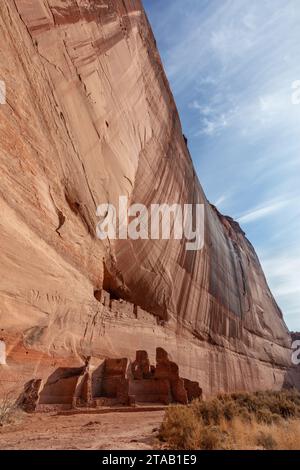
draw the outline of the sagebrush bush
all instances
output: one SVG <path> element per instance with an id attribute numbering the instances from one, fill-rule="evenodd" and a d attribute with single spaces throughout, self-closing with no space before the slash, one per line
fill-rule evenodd
<path id="1" fill-rule="evenodd" d="M 197 448 L 199 441 L 201 422 L 195 418 L 193 411 L 190 407 L 179 406 L 169 407 L 167 411 L 159 432 L 159 436 L 161 440 L 168 442 L 172 449 L 179 450 L 188 450 Z"/>
<path id="2" fill-rule="evenodd" d="M 254 448 L 258 447 L 266 449 L 284 448 L 283 435 L 289 435 L 289 448 L 300 447 L 300 428 L 297 424 L 300 417 L 300 392 L 293 390 L 287 391 L 223 394 L 206 401 L 196 400 L 187 406 L 178 406 L 169 408 L 166 412 L 164 420 L 160 429 L 160 438 L 167 442 L 170 448 L 186 450 L 202 449 L 207 450 L 237 448 Z M 285 422 L 295 430 L 294 434 L 281 432 Z"/>
<path id="3" fill-rule="evenodd" d="M 218 425 L 224 415 L 224 404 L 217 399 L 213 399 L 208 401 L 195 400 L 192 405 L 192 409 L 195 414 L 199 416 L 199 418 L 203 421 L 205 425 Z"/>
<path id="4" fill-rule="evenodd" d="M 202 426 L 200 433 L 199 445 L 199 449 L 204 450 L 211 450 L 222 449 L 223 445 L 224 438 L 224 434 L 220 429 L 218 426 Z"/>
<path id="5" fill-rule="evenodd" d="M 5 397 L 0 399 L 0 426 L 2 426 L 11 422 L 13 418 L 13 417 L 18 411 L 18 407 L 15 398 L 13 398 L 12 394 L 8 393 L 3 396 Z"/>
<path id="6" fill-rule="evenodd" d="M 257 440 L 257 445 L 261 447 L 266 450 L 275 450 L 277 447 L 277 443 L 271 433 L 266 433 L 262 431 L 260 431 L 256 438 Z"/>

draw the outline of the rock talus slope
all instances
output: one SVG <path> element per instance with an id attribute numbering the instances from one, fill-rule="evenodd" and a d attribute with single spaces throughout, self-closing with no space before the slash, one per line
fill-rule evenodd
<path id="1" fill-rule="evenodd" d="M 35 378 L 45 378 L 61 365 L 81 366 L 86 357 L 135 357 L 136 349 L 148 350 L 150 359 L 154 358 L 156 347 L 163 347 L 179 365 L 181 376 L 198 381 L 206 394 L 224 390 L 281 388 L 290 364 L 290 337 L 281 314 L 268 287 L 257 256 L 238 225 L 209 204 L 197 179 L 182 131 L 177 111 L 159 56 L 151 29 L 139 0 L 2 0 L 0 4 L 0 79 L 6 82 L 7 103 L 0 106 L 0 226 L 1 263 L 0 268 L 0 338 L 6 349 L 6 364 L 0 366 L 2 384 L 13 385 Z M 205 246 L 200 252 L 186 251 L 184 243 L 177 240 L 99 241 L 96 237 L 96 206 L 106 202 L 117 204 L 119 195 L 127 195 L 131 202 L 143 203 L 148 207 L 153 203 L 205 203 Z M 104 305 L 100 293 L 103 288 L 111 295 L 111 303 Z"/>

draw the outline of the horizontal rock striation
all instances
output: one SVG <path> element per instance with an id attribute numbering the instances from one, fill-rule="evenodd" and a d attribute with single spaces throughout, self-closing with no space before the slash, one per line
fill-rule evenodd
<path id="1" fill-rule="evenodd" d="M 156 347 L 164 348 L 178 365 L 182 376 L 199 383 L 205 394 L 236 390 L 251 390 L 282 387 L 291 362 L 290 337 L 281 313 L 272 296 L 254 250 L 237 223 L 221 214 L 207 201 L 196 175 L 182 130 L 175 103 L 164 72 L 151 29 L 139 0 L 3 0 L 0 4 L 0 79 L 6 83 L 7 103 L 0 106 L 0 225 L 1 264 L 0 269 L 0 335 L 5 356 L 0 363 L 0 378 L 4 388 L 21 386 L 31 380 L 44 380 L 59 367 L 83 367 L 88 356 L 95 358 L 134 358 L 137 350 L 147 350 L 153 363 Z M 201 203 L 205 205 L 205 242 L 202 251 L 186 251 L 184 241 L 174 240 L 101 241 L 96 238 L 96 207 L 102 203 L 118 204 L 119 195 L 127 195 L 130 201 L 150 205 L 154 203 Z"/>

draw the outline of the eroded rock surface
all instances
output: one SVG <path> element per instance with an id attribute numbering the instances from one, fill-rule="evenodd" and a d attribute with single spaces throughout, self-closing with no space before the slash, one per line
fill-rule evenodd
<path id="1" fill-rule="evenodd" d="M 0 276 L 0 335 L 6 346 L 6 364 L 0 365 L 2 387 L 21 387 L 30 380 L 47 378 L 59 368 L 83 367 L 87 358 L 135 358 L 135 350 L 146 350 L 153 364 L 157 347 L 164 348 L 179 367 L 181 376 L 199 383 L 206 395 L 221 391 L 281 388 L 291 362 L 290 337 L 281 313 L 272 296 L 253 248 L 236 222 L 222 215 L 208 203 L 195 173 L 172 95 L 161 63 L 152 32 L 139 0 L 1 0 L 0 5 L 0 79 L 6 82 L 7 104 L 0 106 L 0 241 L 1 253 Z M 179 240 L 98 241 L 96 237 L 96 206 L 108 202 L 117 205 L 119 195 L 128 195 L 131 201 L 142 203 L 149 207 L 151 203 L 203 203 L 205 207 L 205 247 L 199 252 L 188 252 Z"/>

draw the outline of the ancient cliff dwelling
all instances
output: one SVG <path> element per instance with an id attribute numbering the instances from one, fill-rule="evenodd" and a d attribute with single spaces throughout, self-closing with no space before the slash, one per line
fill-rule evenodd
<path id="1" fill-rule="evenodd" d="M 45 381 L 34 379 L 26 384 L 24 392 L 20 398 L 22 406 L 26 411 L 45 411 L 53 409 L 64 409 L 86 407 L 117 406 L 115 405 L 131 406 L 139 404 L 159 403 L 166 405 L 173 403 L 187 404 L 194 399 L 202 397 L 202 390 L 197 383 L 180 377 L 177 364 L 169 360 L 167 352 L 160 348 L 156 348 L 156 366 L 151 365 L 146 351 L 137 351 L 135 360 L 131 362 L 127 358 L 115 359 L 108 359 L 93 361 L 89 358 L 84 367 L 70 368 L 59 368 Z"/>
<path id="2" fill-rule="evenodd" d="M 6 104 L 0 106 L 0 244 L 1 250 L 0 279 L 0 369 L 1 393 L 14 388 L 27 411 L 46 410 L 53 406 L 63 408 L 189 403 L 193 398 L 238 390 L 255 391 L 297 385 L 296 369 L 291 365 L 291 336 L 269 288 L 256 253 L 237 222 L 221 213 L 207 200 L 195 171 L 173 97 L 161 61 L 153 34 L 140 0 L 1 0 L 0 5 L 0 78 L 6 83 Z M 127 195 L 131 201 L 149 206 L 153 203 L 205 204 L 205 242 L 202 251 L 186 251 L 184 240 L 99 240 L 96 235 L 97 207 L 100 203 L 118 204 L 119 195 Z"/>

